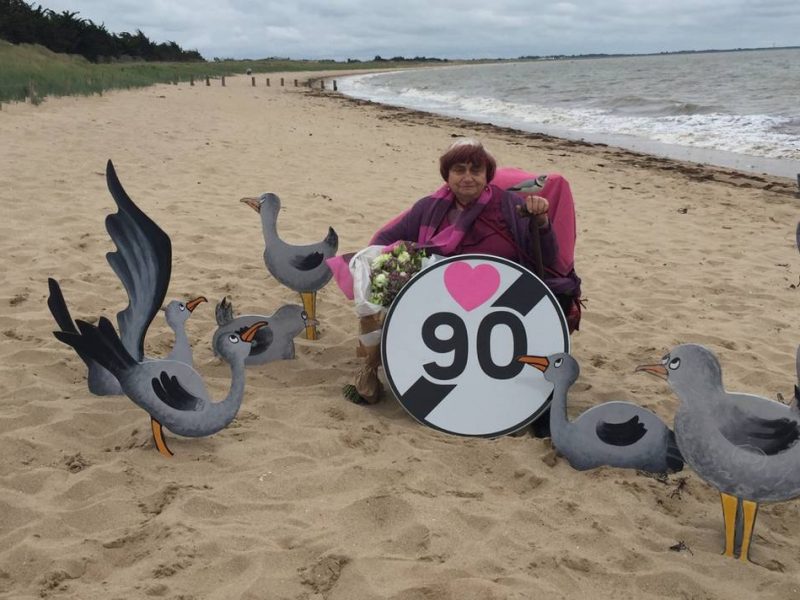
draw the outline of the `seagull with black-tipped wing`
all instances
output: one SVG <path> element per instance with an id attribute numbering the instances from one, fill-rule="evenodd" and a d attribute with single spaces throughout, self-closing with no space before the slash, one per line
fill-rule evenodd
<path id="1" fill-rule="evenodd" d="M 118 179 L 113 163 L 109 160 L 106 167 L 107 186 L 119 210 L 106 217 L 106 228 L 117 249 L 105 256 L 125 288 L 128 298 L 128 306 L 117 314 L 117 321 L 124 347 L 138 361 L 144 360 L 144 339 L 150 324 L 163 303 L 170 280 L 172 258 L 171 241 L 167 234 L 130 199 Z M 169 303 L 165 309 L 166 321 L 175 333 L 175 343 L 168 357 L 192 365 L 192 351 L 185 330 L 185 323 L 199 303 L 208 301 L 200 296 L 185 303 L 175 300 Z M 88 369 L 88 386 L 91 393 L 98 395 L 115 395 L 123 393 L 119 383 L 114 376 L 95 361 L 79 352 Z M 49 277 L 48 306 L 62 332 L 78 333 L 58 282 Z"/>
<path id="2" fill-rule="evenodd" d="M 218 304 L 215 311 L 218 327 L 212 337 L 212 347 L 217 348 L 219 338 L 245 329 L 259 321 L 266 321 L 270 324 L 258 330 L 251 345 L 250 353 L 245 362 L 246 365 L 260 365 L 275 361 L 295 358 L 294 338 L 308 327 L 316 325 L 316 320 L 309 318 L 303 307 L 295 304 L 283 305 L 271 315 L 262 315 L 252 314 L 236 316 L 231 302 L 225 297 Z"/>
<path id="3" fill-rule="evenodd" d="M 57 338 L 72 347 L 83 356 L 89 357 L 111 373 L 119 382 L 124 392 L 132 401 L 150 414 L 152 434 L 159 452 L 166 456 L 173 456 L 164 439 L 162 426 L 174 433 L 189 437 L 204 437 L 216 433 L 233 421 L 242 403 L 245 385 L 245 360 L 249 354 L 250 345 L 257 331 L 268 324 L 264 321 L 256 322 L 241 333 L 233 333 L 218 339 L 215 350 L 231 367 L 231 384 L 227 396 L 219 402 L 212 401 L 201 376 L 188 364 L 171 360 L 136 360 L 128 351 L 109 320 L 102 316 L 97 326 L 78 320 L 77 325 L 78 332 L 53 332 Z"/>
<path id="4" fill-rule="evenodd" d="M 698 344 L 682 344 L 672 349 L 659 364 L 641 365 L 636 369 L 666 380 L 681 402 L 675 417 L 676 441 L 687 463 L 704 480 L 720 492 L 725 526 L 725 556 L 734 557 L 736 547 L 740 546 L 739 559 L 749 560 L 749 551 L 759 503 L 784 501 L 800 497 L 800 410 L 797 387 L 793 404 L 789 405 L 756 395 L 730 392 L 723 387 L 722 372 L 718 359 L 712 351 Z M 800 355 L 797 356 L 797 376 L 800 381 Z M 742 531 L 738 532 L 737 523 L 740 519 L 743 525 Z"/>
<path id="5" fill-rule="evenodd" d="M 635 469 L 655 473 L 673 472 L 683 470 L 683 460 L 676 444 L 673 432 L 656 414 L 647 409 L 629 402 L 615 401 L 603 403 L 590 408 L 573 420 L 569 420 L 567 413 L 567 396 L 569 387 L 577 380 L 580 372 L 578 361 L 566 352 L 548 356 L 521 356 L 517 360 L 542 372 L 545 379 L 554 385 L 553 396 L 550 408 L 550 428 L 553 445 L 568 461 L 574 469 L 583 470 L 604 466 Z"/>

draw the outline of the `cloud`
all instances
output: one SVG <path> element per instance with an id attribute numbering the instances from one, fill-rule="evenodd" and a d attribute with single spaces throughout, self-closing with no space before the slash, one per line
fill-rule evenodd
<path id="1" fill-rule="evenodd" d="M 46 0 L 41 5 L 59 12 L 70 11 L 116 32 L 141 30 L 154 42 L 176 41 L 183 49 L 197 49 L 204 57 L 259 58 L 274 56 L 297 58 L 361 58 L 426 55 L 447 58 L 514 57 L 528 55 L 607 53 L 636 53 L 715 48 L 735 48 L 797 44 L 797 24 L 800 20 L 800 4 L 794 0 L 579 0 L 552 3 L 539 0 L 497 0 L 493 3 L 471 0 L 407 0 L 402 3 L 385 0 L 310 0 L 253 2 L 246 0 Z"/>

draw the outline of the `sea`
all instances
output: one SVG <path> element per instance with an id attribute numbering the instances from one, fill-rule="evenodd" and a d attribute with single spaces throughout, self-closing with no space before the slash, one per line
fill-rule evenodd
<path id="1" fill-rule="evenodd" d="M 585 58 L 566 58 L 422 68 L 358 75 L 336 80 L 340 92 L 351 97 L 559 137 L 612 145 L 646 153 L 772 175 L 800 178 L 800 48 Z"/>

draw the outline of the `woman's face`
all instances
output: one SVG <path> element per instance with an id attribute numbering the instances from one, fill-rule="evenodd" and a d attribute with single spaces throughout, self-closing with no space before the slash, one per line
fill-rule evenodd
<path id="1" fill-rule="evenodd" d="M 473 202 L 480 196 L 487 184 L 486 165 L 474 165 L 471 163 L 456 163 L 449 170 L 447 182 L 457 199 L 462 204 L 468 204 Z"/>

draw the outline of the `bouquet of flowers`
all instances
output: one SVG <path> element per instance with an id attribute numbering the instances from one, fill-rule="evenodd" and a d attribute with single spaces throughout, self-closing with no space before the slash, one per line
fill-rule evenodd
<path id="1" fill-rule="evenodd" d="M 388 252 L 381 253 L 370 262 L 370 279 L 369 302 L 385 307 L 389 306 L 405 284 L 422 268 L 426 254 L 424 250 L 406 247 L 405 243 L 400 243 Z"/>

